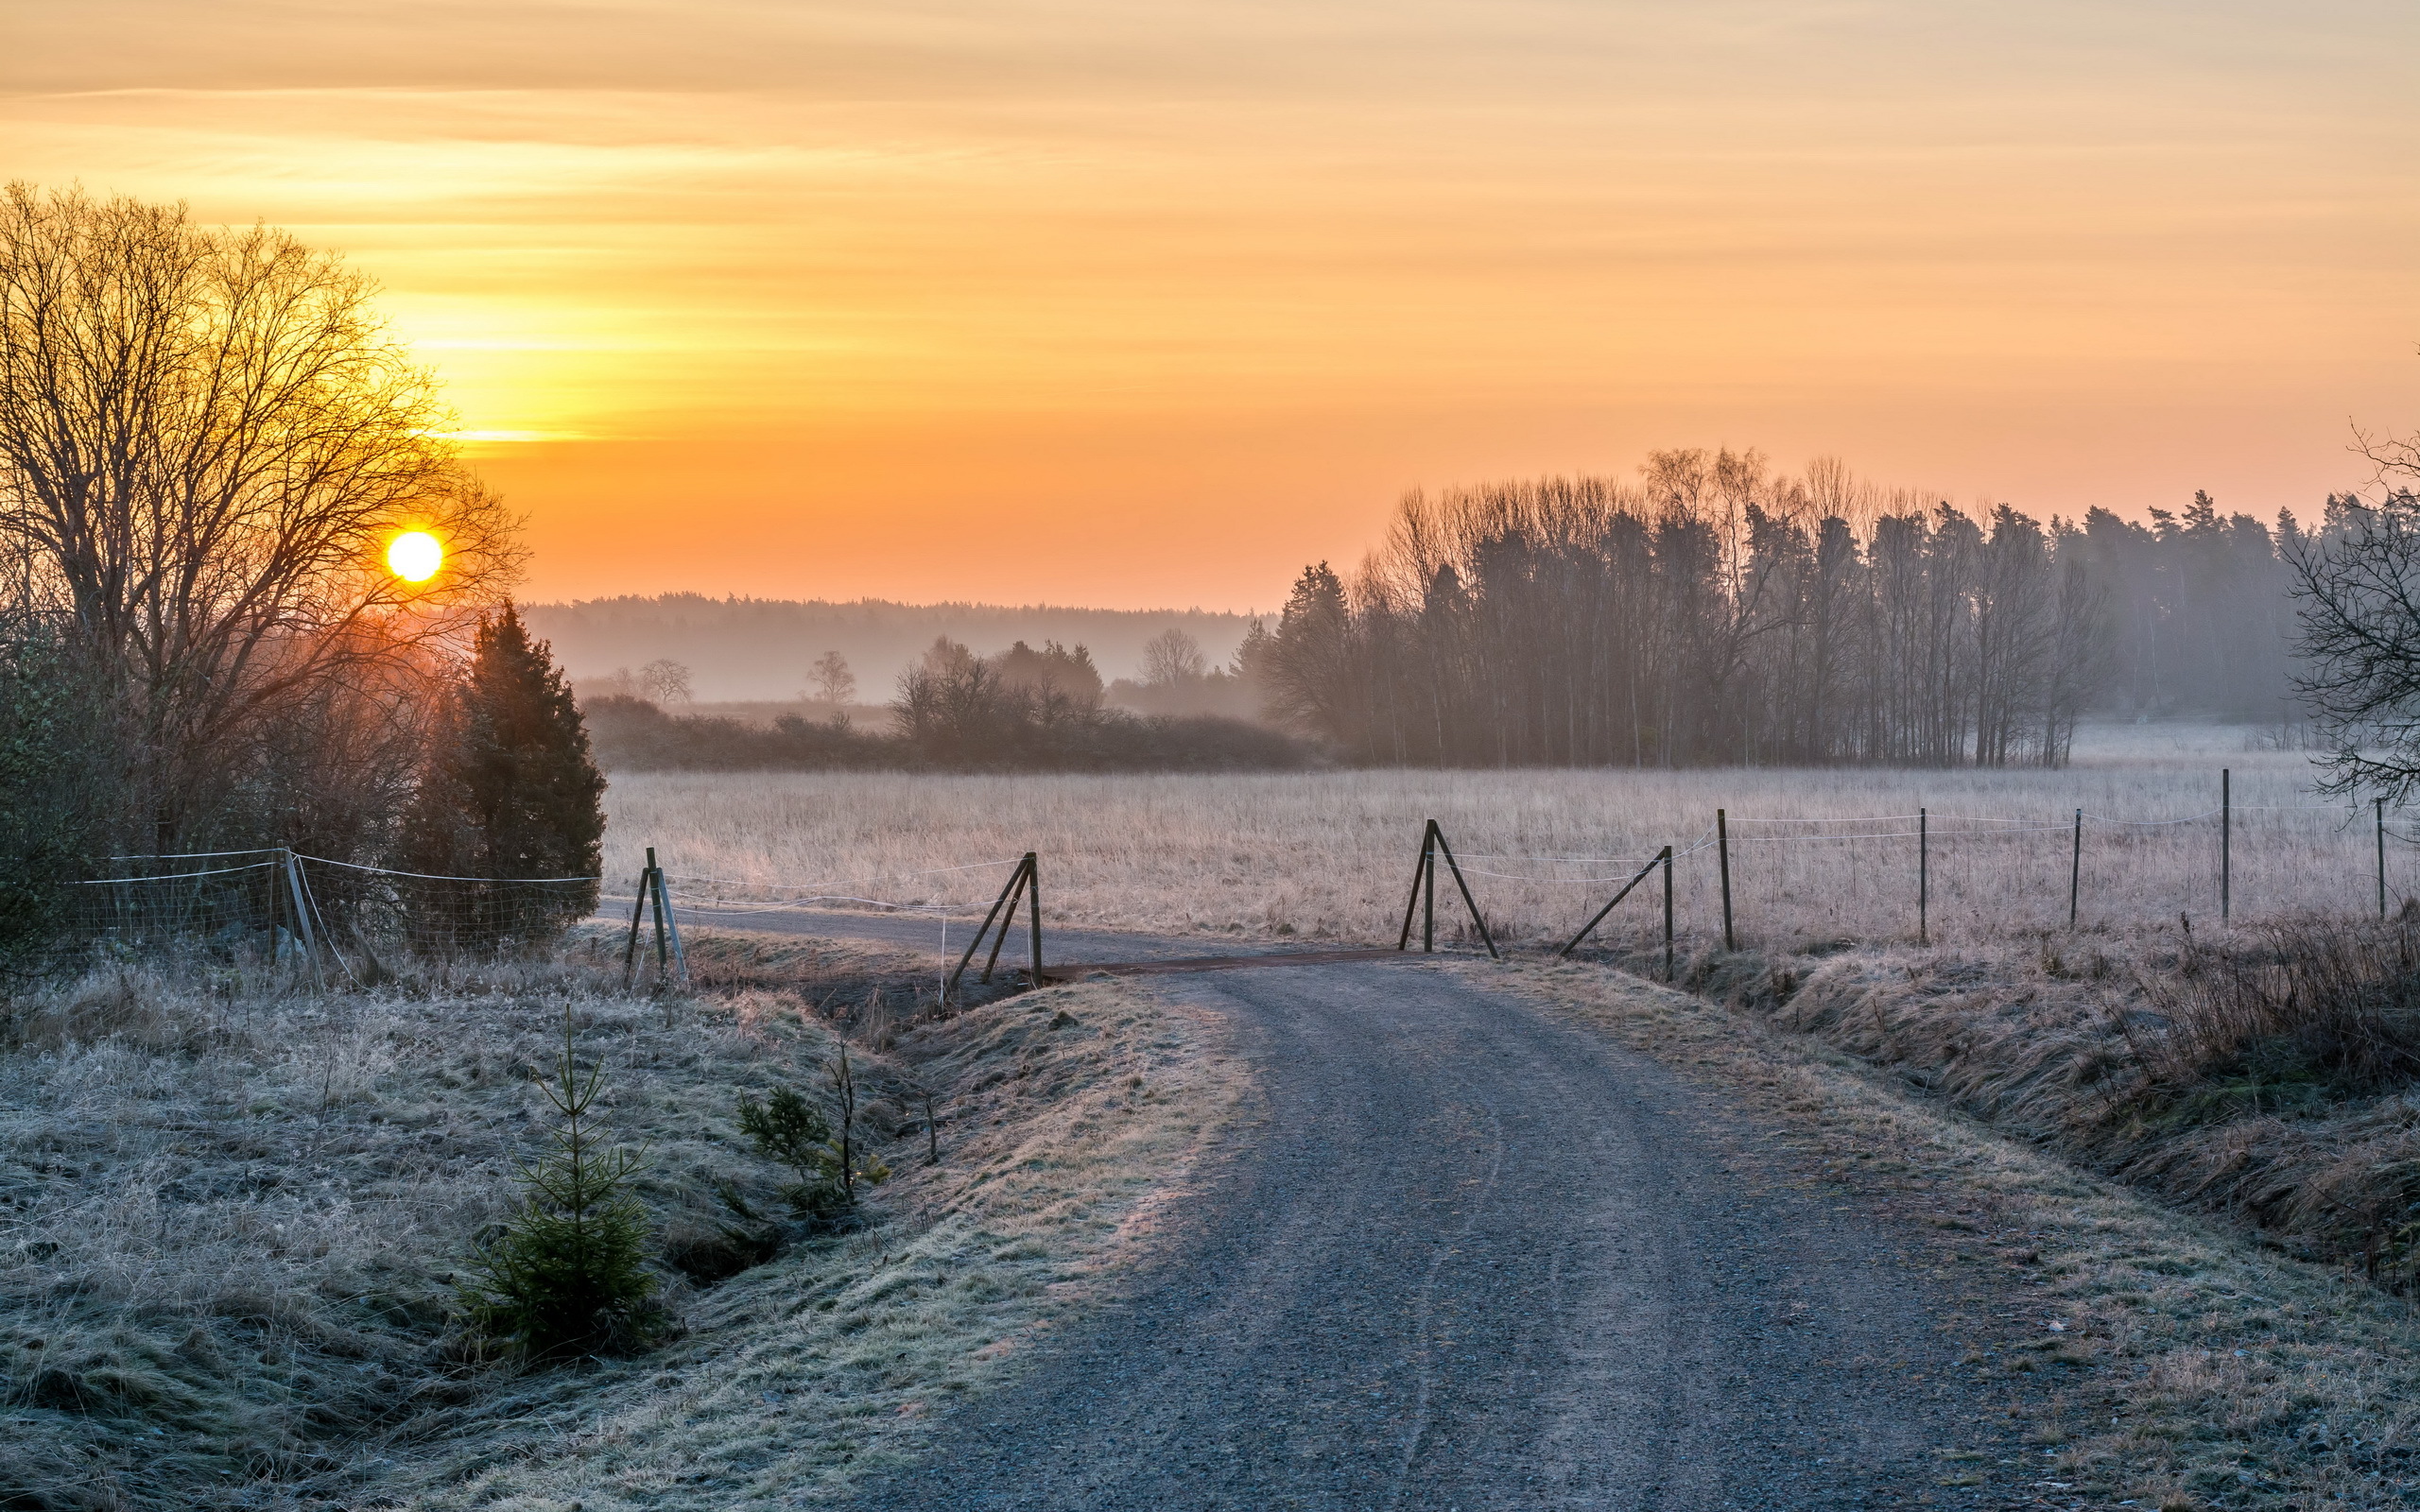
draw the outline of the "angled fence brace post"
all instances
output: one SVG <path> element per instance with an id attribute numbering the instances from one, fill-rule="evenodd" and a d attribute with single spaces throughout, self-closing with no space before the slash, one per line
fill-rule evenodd
<path id="1" fill-rule="evenodd" d="M 1664 857 L 1660 851 L 1657 856 L 1649 860 L 1581 930 L 1558 951 L 1558 958 L 1566 957 L 1660 863 Z"/>
<path id="2" fill-rule="evenodd" d="M 1424 891 L 1423 917 L 1424 953 L 1432 953 L 1434 948 L 1436 848 L 1443 843 L 1442 831 L 1432 817 L 1424 837 Z"/>
<path id="3" fill-rule="evenodd" d="M 1015 917 L 1018 904 L 1032 878 L 1032 868 L 1022 858 L 1011 881 L 1011 893 L 983 971 L 977 981 L 983 984 L 989 983 Z"/>
<path id="4" fill-rule="evenodd" d="M 955 969 L 950 973 L 945 986 L 945 992 L 955 990 L 962 974 L 992 928 L 1004 904 L 1009 903 L 1011 893 L 1024 874 L 1021 863 L 994 901 Z"/>
<path id="5" fill-rule="evenodd" d="M 642 925 L 646 910 L 652 869 L 651 866 L 644 866 L 638 881 L 625 952 L 625 988 L 630 986 L 636 960 Z"/>
<path id="6" fill-rule="evenodd" d="M 298 936 L 310 963 L 315 983 L 324 988 L 324 978 L 321 971 L 317 936 L 304 896 L 297 860 L 291 848 L 282 850 L 285 878 L 290 891 L 296 919 Z"/>
<path id="7" fill-rule="evenodd" d="M 1432 819 L 1431 825 L 1438 850 L 1443 855 L 1492 959 L 1500 960 L 1500 956 L 1473 897 L 1461 872 L 1448 844 Z M 1433 901 L 1434 863 L 1433 857 L 1428 868 L 1430 894 Z"/>
<path id="8" fill-rule="evenodd" d="M 659 867 L 655 872 L 655 885 L 662 919 L 669 936 L 675 978 L 685 987 L 689 982 L 689 974 L 678 928 L 677 912 L 669 898 L 665 874 Z"/>
<path id="9" fill-rule="evenodd" d="M 328 957 L 335 960 L 350 981 L 358 986 L 361 980 L 336 943 L 336 932 L 330 927 L 325 914 L 319 904 L 306 869 L 300 867 L 301 857 L 297 857 L 297 874 L 310 917 L 314 919 Z M 353 932 L 354 939 L 374 966 L 376 957 L 369 955 L 369 948 L 355 928 Z"/>
<path id="10" fill-rule="evenodd" d="M 1412 921 L 1421 902 L 1424 879 L 1427 879 L 1430 902 L 1431 930 L 1433 934 L 1433 853 L 1430 836 L 1437 829 L 1434 819 L 1429 819 L 1424 831 L 1421 854 L 1417 861 L 1397 946 L 1398 951 L 1407 950 Z"/>

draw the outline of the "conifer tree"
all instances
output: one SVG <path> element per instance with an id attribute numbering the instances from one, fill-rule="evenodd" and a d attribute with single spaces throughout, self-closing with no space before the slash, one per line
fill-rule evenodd
<path id="1" fill-rule="evenodd" d="M 594 878 L 599 874 L 604 780 L 595 765 L 579 709 L 546 644 L 533 640 L 510 604 L 499 616 L 481 621 L 472 660 L 443 712 L 406 833 L 407 866 L 413 870 L 451 877 L 510 879 Z M 475 918 L 459 919 L 487 936 L 546 933 L 587 915 L 596 905 L 596 886 L 497 887 L 483 894 Z"/>

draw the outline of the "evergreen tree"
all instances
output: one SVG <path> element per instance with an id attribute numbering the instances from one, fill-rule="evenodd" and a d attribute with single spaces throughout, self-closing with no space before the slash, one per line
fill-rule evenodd
<path id="1" fill-rule="evenodd" d="M 459 1294 L 464 1313 L 478 1330 L 541 1359 L 572 1352 L 644 1347 L 660 1333 L 664 1319 L 648 1257 L 650 1242 L 648 1216 L 631 1188 L 644 1158 L 632 1150 L 606 1146 L 594 1109 L 600 1090 L 602 1062 L 579 1074 L 570 1008 L 565 1005 L 562 1053 L 552 1078 L 539 1085 L 559 1117 L 550 1156 L 523 1169 L 524 1201 L 498 1237 L 476 1251 Z"/>
<path id="2" fill-rule="evenodd" d="M 588 737 L 577 703 L 546 644 L 532 640 L 511 605 L 480 624 L 472 662 L 448 700 L 407 831 L 407 865 L 412 870 L 450 877 L 517 879 L 596 878 L 599 873 L 604 781 L 592 759 Z M 499 886 L 482 890 L 472 909 L 453 908 L 447 921 L 489 938 L 550 933 L 594 910 L 597 888 L 593 881 L 584 885 Z"/>

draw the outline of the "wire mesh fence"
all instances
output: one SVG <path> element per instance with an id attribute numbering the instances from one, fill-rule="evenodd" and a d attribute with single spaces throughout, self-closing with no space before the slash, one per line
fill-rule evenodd
<path id="1" fill-rule="evenodd" d="M 359 963 L 395 956 L 436 958 L 506 954 L 544 944 L 596 910 L 599 884 L 595 877 L 494 878 L 423 874 L 270 850 L 110 858 L 112 875 L 68 885 L 62 922 L 67 943 L 144 952 L 182 948 L 350 970 Z"/>

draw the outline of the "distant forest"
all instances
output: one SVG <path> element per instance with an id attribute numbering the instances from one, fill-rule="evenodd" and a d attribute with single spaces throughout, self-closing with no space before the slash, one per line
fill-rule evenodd
<path id="1" fill-rule="evenodd" d="M 2293 718 L 2291 558 L 2314 539 L 2286 511 L 2271 525 L 2198 495 L 2181 514 L 2156 509 L 2139 525 L 2103 509 L 2045 523 L 2004 504 L 1972 514 L 1917 493 L 1878 489 L 1824 461 L 1799 477 L 1771 474 L 1756 453 L 1652 453 L 1637 482 L 1589 477 L 1498 484 L 1405 500 L 1386 544 L 1349 576 L 1317 564 L 1301 574 L 1275 632 L 1248 640 L 1238 658 L 1275 722 L 1322 739 L 1351 763 L 1455 765 L 1781 764 L 2062 765 L 2081 715 L 2196 713 L 2271 723 Z M 2358 500 L 2329 498 L 2317 532 L 2335 531 Z"/>
<path id="2" fill-rule="evenodd" d="M 588 684 L 661 661 L 679 663 L 692 674 L 688 695 L 701 701 L 795 701 L 814 682 L 814 664 L 828 652 L 847 662 L 862 694 L 877 704 L 889 698 L 899 677 L 915 666 L 936 637 L 945 637 L 989 654 L 1015 643 L 1084 644 L 1109 679 L 1140 672 L 1150 640 L 1172 628 L 1182 630 L 1216 660 L 1228 657 L 1245 635 L 1250 619 L 1242 614 L 1196 610 L 1123 610 L 961 603 L 911 605 L 871 599 L 849 602 L 764 600 L 676 594 L 523 605 L 522 614 L 576 681 Z"/>
<path id="3" fill-rule="evenodd" d="M 1796 476 L 1772 472 L 1756 452 L 1654 452 L 1634 480 L 1586 476 L 1494 484 L 1404 500 L 1385 543 L 1352 573 L 1306 567 L 1275 624 L 1231 615 L 718 601 L 682 596 L 533 608 L 528 617 L 591 667 L 670 649 L 700 658 L 700 681 L 735 678 L 716 658 L 741 646 L 812 681 L 817 651 L 866 704 L 825 691 L 769 723 L 681 716 L 657 706 L 687 703 L 689 667 L 668 658 L 581 684 L 611 765 L 1219 769 L 1325 762 L 1378 765 L 2064 765 L 2080 718 L 2202 716 L 2282 726 L 2296 724 L 2294 557 L 2343 530 L 2363 504 L 2352 494 L 2326 498 L 2316 524 L 2223 513 L 2206 494 L 2136 524 L 2103 508 L 2045 522 L 2006 504 L 1968 510 L 1914 490 L 1881 489 L 1825 460 Z M 1103 682 L 1098 646 L 1074 632 L 975 650 L 935 624 L 969 625 L 975 633 L 1061 620 L 1114 640 L 1132 675 Z M 876 657 L 858 684 L 840 646 Z"/>

